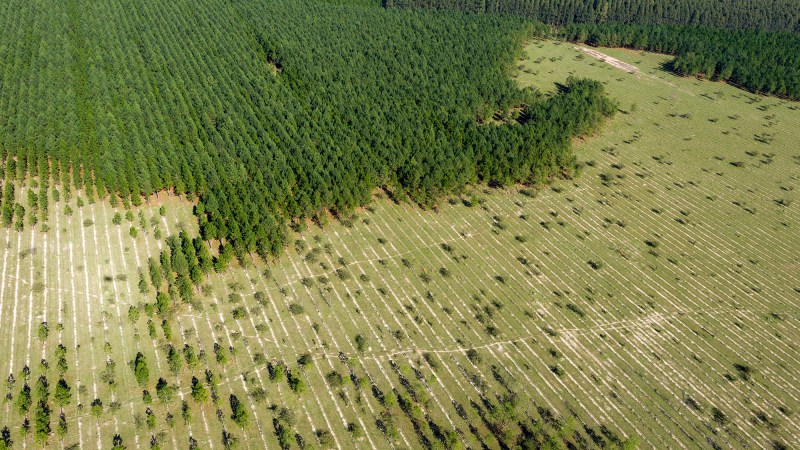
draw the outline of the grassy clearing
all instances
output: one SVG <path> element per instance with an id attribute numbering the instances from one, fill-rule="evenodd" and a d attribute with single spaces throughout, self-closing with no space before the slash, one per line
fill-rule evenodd
<path id="1" fill-rule="evenodd" d="M 52 392 L 59 377 L 55 352 L 59 342 L 66 348 L 66 381 L 72 388 L 72 402 L 63 409 L 69 431 L 63 441 L 56 436 L 59 408 L 53 408 L 51 445 L 109 448 L 117 433 L 129 448 L 187 448 L 189 435 L 202 448 L 222 448 L 235 441 L 243 448 L 275 448 L 282 444 L 348 448 L 417 447 L 459 441 L 472 448 L 505 446 L 524 438 L 580 447 L 623 445 L 635 435 L 643 448 L 691 447 L 697 443 L 726 447 L 800 446 L 797 339 L 800 286 L 797 198 L 800 157 L 797 146 L 800 115 L 795 104 L 750 95 L 725 85 L 677 78 L 657 69 L 665 57 L 611 49 L 602 51 L 641 70 L 632 75 L 588 56 L 566 44 L 533 43 L 516 76 L 520 83 L 550 91 L 570 73 L 603 80 L 623 111 L 598 135 L 579 145 L 583 176 L 541 189 L 474 190 L 445 201 L 436 212 L 393 203 L 379 195 L 370 206 L 342 222 L 296 234 L 286 255 L 268 266 L 255 264 L 210 277 L 195 307 L 188 305 L 164 327 L 156 315 L 129 319 L 128 307 L 154 301 L 139 291 L 139 270 L 147 272 L 147 257 L 157 256 L 165 237 L 184 229 L 195 236 L 190 204 L 163 197 L 164 217 L 156 206 L 134 211 L 132 220 L 114 224 L 115 210 L 105 203 L 87 204 L 52 202 L 48 230 L 0 231 L 5 250 L 0 265 L 0 373 L 14 375 L 0 425 L 9 427 L 16 446 L 33 445 L 33 431 L 24 438 L 18 433 L 24 418 L 16 405 L 29 366 L 31 387 L 45 373 Z M 129 364 L 139 351 L 149 363 L 149 405 Z M 179 353 L 177 374 L 171 372 L 170 346 Z"/>

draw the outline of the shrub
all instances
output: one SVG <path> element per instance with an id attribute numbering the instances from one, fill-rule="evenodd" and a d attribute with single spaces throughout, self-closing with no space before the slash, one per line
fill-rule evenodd
<path id="1" fill-rule="evenodd" d="M 245 319 L 248 315 L 247 311 L 245 307 L 237 307 L 239 308 L 234 308 L 232 311 L 232 315 L 235 320 Z"/>
<path id="2" fill-rule="evenodd" d="M 152 410 L 148 407 L 145 414 L 146 416 L 146 420 L 147 428 L 151 430 L 155 428 L 156 424 L 156 419 L 155 415 Z"/>
<path id="3" fill-rule="evenodd" d="M 135 377 L 138 383 L 142 386 L 146 386 L 149 376 L 149 370 L 147 366 L 147 361 L 143 354 L 140 351 L 135 357 L 133 366 L 134 370 Z"/>
<path id="4" fill-rule="evenodd" d="M 712 407 L 711 410 L 712 418 L 715 422 L 721 426 L 726 426 L 729 420 L 725 413 L 716 407 Z"/>
<path id="5" fill-rule="evenodd" d="M 270 380 L 276 383 L 282 382 L 286 376 L 286 371 L 285 367 L 281 364 L 269 364 L 268 368 L 270 376 Z"/>
<path id="6" fill-rule="evenodd" d="M 156 392 L 159 399 L 163 404 L 169 404 L 174 398 L 176 390 L 176 387 L 169 385 L 167 381 L 160 377 L 156 385 Z"/>
<path id="7" fill-rule="evenodd" d="M 342 268 L 335 270 L 336 275 L 339 279 L 343 281 L 350 279 L 351 275 L 350 274 L 346 269 Z"/>
<path id="8" fill-rule="evenodd" d="M 198 403 L 205 403 L 208 399 L 208 391 L 196 377 L 192 377 L 191 384 L 191 394 L 193 399 Z"/>
<path id="9" fill-rule="evenodd" d="M 351 422 L 349 422 L 347 428 L 348 430 L 351 434 L 354 439 L 359 439 L 365 437 L 365 433 L 363 427 L 357 423 Z"/>
<path id="10" fill-rule="evenodd" d="M 71 390 L 64 378 L 60 378 L 56 385 L 54 393 L 54 398 L 57 405 L 62 408 L 70 403 L 71 399 Z"/>
<path id="11" fill-rule="evenodd" d="M 253 357 L 253 361 L 256 366 L 262 366 L 266 365 L 267 361 L 266 357 L 265 356 L 262 352 L 257 352 Z"/>
<path id="12" fill-rule="evenodd" d="M 44 446 L 49 438 L 51 432 L 50 423 L 50 410 L 49 406 L 45 400 L 40 400 L 37 405 L 35 413 L 34 424 L 34 441 L 41 446 Z"/>
<path id="13" fill-rule="evenodd" d="M 46 321 L 41 323 L 40 323 L 38 327 L 38 333 L 37 333 L 40 340 L 46 340 L 49 335 L 49 330 L 47 322 Z"/>
<path id="14" fill-rule="evenodd" d="M 68 429 L 68 425 L 65 414 L 62 412 L 59 416 L 58 422 L 56 430 L 56 434 L 61 438 L 67 435 Z"/>
<path id="15" fill-rule="evenodd" d="M 741 363 L 736 363 L 733 365 L 742 380 L 746 381 L 750 381 L 751 376 L 754 371 L 751 366 Z"/>
<path id="16" fill-rule="evenodd" d="M 566 304 L 566 308 L 581 317 L 585 317 L 585 313 L 584 312 L 579 306 L 572 303 Z"/>
<path id="17" fill-rule="evenodd" d="M 262 306 L 266 306 L 267 302 L 267 298 L 265 293 L 262 291 L 257 291 L 259 292 L 255 292 L 254 297 L 255 301 L 260 305 Z"/>
<path id="18" fill-rule="evenodd" d="M 337 371 L 333 370 L 326 375 L 326 379 L 329 385 L 333 388 L 338 388 L 342 386 L 344 382 L 343 378 Z"/>
<path id="19" fill-rule="evenodd" d="M 479 364 L 482 360 L 477 350 L 473 348 L 467 350 L 466 355 L 469 361 L 473 364 Z"/>
<path id="20" fill-rule="evenodd" d="M 258 403 L 263 403 L 267 398 L 267 393 L 265 389 L 261 387 L 257 387 L 250 392 L 250 396 L 252 399 Z"/>
<path id="21" fill-rule="evenodd" d="M 188 367 L 193 371 L 199 364 L 199 358 L 195 351 L 193 347 L 188 344 L 185 344 L 183 350 L 183 355 Z"/>
<path id="22" fill-rule="evenodd" d="M 355 336 L 354 340 L 356 348 L 359 352 L 364 352 L 367 348 L 367 339 L 360 333 Z"/>
<path id="23" fill-rule="evenodd" d="M 295 371 L 290 371 L 287 378 L 289 386 L 292 390 L 296 394 L 300 395 L 306 391 L 306 384 Z"/>
<path id="24" fill-rule="evenodd" d="M 335 442 L 333 436 L 329 430 L 315 430 L 315 434 L 321 447 L 324 448 L 331 448 L 335 446 Z"/>
<path id="25" fill-rule="evenodd" d="M 224 365 L 227 363 L 227 353 L 225 349 L 217 343 L 215 343 L 214 348 L 216 359 L 219 364 Z"/>
<path id="26" fill-rule="evenodd" d="M 250 424 L 250 418 L 248 413 L 245 407 L 239 400 L 235 395 L 231 394 L 229 398 L 229 403 L 232 411 L 231 415 L 231 419 L 238 425 L 243 428 Z"/>
<path id="27" fill-rule="evenodd" d="M 183 360 L 181 354 L 171 345 L 169 345 L 168 350 L 168 355 L 167 357 L 170 370 L 175 376 L 180 372 Z"/>
<path id="28" fill-rule="evenodd" d="M 437 371 L 440 369 L 440 366 L 435 354 L 428 352 L 424 352 L 423 357 L 431 368 L 432 370 Z"/>
<path id="29" fill-rule="evenodd" d="M 99 418 L 103 411 L 103 405 L 101 400 L 96 398 L 92 401 L 91 406 L 91 414 Z"/>
<path id="30" fill-rule="evenodd" d="M 311 355 L 307 353 L 300 356 L 297 361 L 299 366 L 304 369 L 306 369 L 310 367 L 313 361 L 313 359 Z"/>
<path id="31" fill-rule="evenodd" d="M 192 413 L 191 415 L 191 410 L 189 405 L 187 401 L 182 401 L 181 406 L 181 414 L 183 419 L 185 423 L 189 423 L 191 421 Z"/>

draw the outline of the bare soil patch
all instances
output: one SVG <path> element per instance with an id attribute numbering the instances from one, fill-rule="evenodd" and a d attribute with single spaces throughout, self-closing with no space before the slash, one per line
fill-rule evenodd
<path id="1" fill-rule="evenodd" d="M 599 60 L 607 63 L 621 70 L 623 70 L 629 73 L 636 73 L 640 70 L 635 66 L 624 62 L 593 49 L 582 47 L 576 47 L 581 51 L 588 54 L 593 57 Z"/>

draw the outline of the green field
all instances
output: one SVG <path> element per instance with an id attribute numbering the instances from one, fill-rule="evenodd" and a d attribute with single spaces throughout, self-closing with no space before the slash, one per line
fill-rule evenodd
<path id="1" fill-rule="evenodd" d="M 194 305 L 185 305 L 171 321 L 168 339 L 157 316 L 129 320 L 128 308 L 153 302 L 153 293 L 139 293 L 139 275 L 164 244 L 154 234 L 198 233 L 191 203 L 163 194 L 117 226 L 111 221 L 116 211 L 106 202 L 51 201 L 47 233 L 41 224 L 21 231 L 0 230 L 5 249 L 0 266 L 0 374 L 14 374 L 0 417 L 0 427 L 8 425 L 15 447 L 34 446 L 33 433 L 19 434 L 24 418 L 16 404 L 29 366 L 31 389 L 44 373 L 52 392 L 59 377 L 54 349 L 63 343 L 68 366 L 64 378 L 72 388 L 72 401 L 63 410 L 69 428 L 63 440 L 55 433 L 60 408 L 53 406 L 51 447 L 110 448 L 117 433 L 128 448 L 187 448 L 190 435 L 200 448 L 225 448 L 224 430 L 237 439 L 240 448 L 277 448 L 279 430 L 286 429 L 292 447 L 416 448 L 441 445 L 495 448 L 519 444 L 589 447 L 623 446 L 638 441 L 641 448 L 726 448 L 800 446 L 800 353 L 795 345 L 800 337 L 800 225 L 796 190 L 800 185 L 800 104 L 752 95 L 724 84 L 676 77 L 659 69 L 667 57 L 611 48 L 599 50 L 640 69 L 632 75 L 564 44 L 534 42 L 513 75 L 521 85 L 552 91 L 571 74 L 602 80 L 621 110 L 598 135 L 576 145 L 584 169 L 580 177 L 539 188 L 471 189 L 428 212 L 410 204 L 396 205 L 379 192 L 370 206 L 345 219 L 292 236 L 287 254 L 267 267 L 261 262 L 210 277 Z M 206 386 L 206 369 L 218 376 L 217 401 L 196 402 L 190 394 L 193 375 Z M 129 365 L 139 351 L 149 361 L 149 407 Z M 184 358 L 176 376 L 169 370 L 169 344 L 180 352 L 188 344 L 200 357 L 193 369 Z M 272 381 L 273 368 L 283 364 L 306 384 L 305 392 L 294 394 L 286 380 Z M 245 403 L 250 422 L 242 428 L 231 419 L 230 395 Z M 159 400 L 155 388 L 159 376 L 177 387 L 173 399 Z M 17 190 L 21 204 L 34 184 Z M 92 411 L 92 400 L 101 399 L 103 412 Z M 347 430 L 354 423 L 364 436 Z"/>

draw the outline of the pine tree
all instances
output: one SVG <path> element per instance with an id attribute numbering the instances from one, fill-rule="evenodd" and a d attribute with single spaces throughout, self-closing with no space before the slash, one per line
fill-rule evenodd
<path id="1" fill-rule="evenodd" d="M 57 405 L 62 408 L 66 406 L 70 403 L 71 399 L 71 390 L 64 378 L 60 378 L 56 385 L 54 393 L 54 398 Z"/>
<path id="2" fill-rule="evenodd" d="M 50 410 L 49 406 L 45 400 L 40 400 L 37 405 L 35 413 L 34 426 L 34 439 L 37 444 L 43 447 L 48 440 L 51 433 L 50 420 Z"/>
<path id="3" fill-rule="evenodd" d="M 140 351 L 135 357 L 133 365 L 135 377 L 138 383 L 142 386 L 146 386 L 149 378 L 149 371 L 146 359 L 144 355 Z"/>
<path id="4" fill-rule="evenodd" d="M 231 394 L 229 400 L 230 405 L 231 409 L 231 419 L 238 425 L 243 428 L 250 424 L 250 418 L 248 413 L 245 407 L 234 394 Z"/>

